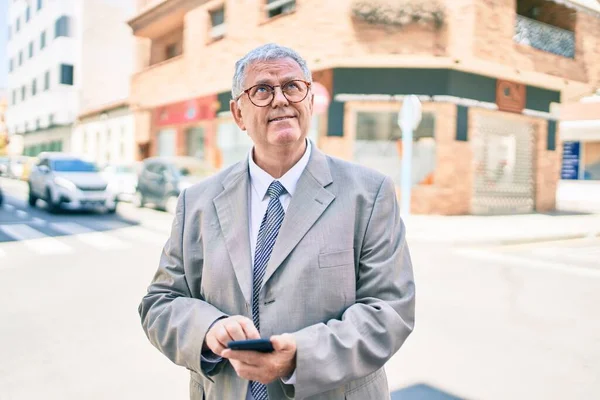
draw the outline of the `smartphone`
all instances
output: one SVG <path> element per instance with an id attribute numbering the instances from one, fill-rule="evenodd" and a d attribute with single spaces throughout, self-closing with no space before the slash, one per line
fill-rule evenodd
<path id="1" fill-rule="evenodd" d="M 263 352 L 267 353 L 275 351 L 269 339 L 251 339 L 253 340 L 230 341 L 227 345 L 229 349 L 236 350 L 245 350 Z"/>

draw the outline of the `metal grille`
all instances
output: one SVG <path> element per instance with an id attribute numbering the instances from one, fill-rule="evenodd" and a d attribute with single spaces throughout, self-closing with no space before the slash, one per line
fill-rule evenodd
<path id="1" fill-rule="evenodd" d="M 475 119 L 475 133 L 472 143 L 474 154 L 474 190 L 471 207 L 471 213 L 476 214 L 508 214 L 533 212 L 534 208 L 535 189 L 534 174 L 534 135 L 533 127 L 528 122 L 511 120 L 497 116 L 477 115 Z"/>

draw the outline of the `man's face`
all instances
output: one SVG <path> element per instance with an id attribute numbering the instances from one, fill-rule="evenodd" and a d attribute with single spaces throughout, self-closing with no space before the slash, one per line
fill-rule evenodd
<path id="1" fill-rule="evenodd" d="M 309 91 L 305 99 L 298 103 L 289 102 L 283 94 L 280 87 L 276 87 L 272 104 L 265 107 L 258 107 L 251 102 L 247 94 L 243 94 L 238 101 L 232 101 L 230 107 L 237 124 L 242 130 L 246 130 L 256 146 L 264 149 L 282 146 L 287 147 L 302 146 L 310 125 L 313 107 L 313 94 Z M 273 86 L 282 85 L 292 80 L 306 80 L 300 67 L 293 59 L 285 58 L 284 59 L 253 63 L 248 68 L 243 88 L 246 89 L 258 84 L 265 84 Z"/>

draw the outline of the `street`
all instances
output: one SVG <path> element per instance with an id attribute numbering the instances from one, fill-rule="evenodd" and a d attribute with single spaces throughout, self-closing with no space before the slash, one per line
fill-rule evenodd
<path id="1" fill-rule="evenodd" d="M 156 269 L 160 252 L 169 232 L 172 216 L 153 209 L 138 209 L 127 203 L 119 204 L 116 215 L 76 212 L 48 213 L 40 201 L 37 208 L 28 207 L 26 183 L 0 178 L 6 201 L 0 213 L 0 400 L 59 399 L 188 399 L 188 370 L 175 366 L 150 345 L 141 329 L 137 307 Z M 417 288 L 416 330 L 385 368 L 394 399 L 596 399 L 600 390 L 600 322 L 598 308 L 600 301 L 600 241 L 598 237 L 508 245 L 470 246 L 435 243 L 420 236 L 412 240 L 408 223 L 409 241 Z"/>

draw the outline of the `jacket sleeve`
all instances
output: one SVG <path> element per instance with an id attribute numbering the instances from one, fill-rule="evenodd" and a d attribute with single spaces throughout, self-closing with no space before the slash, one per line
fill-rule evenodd
<path id="1" fill-rule="evenodd" d="M 294 386 L 296 398 L 303 398 L 335 388 L 347 382 L 367 375 L 381 368 L 400 348 L 414 328 L 415 290 L 411 261 L 405 235 L 405 228 L 400 216 L 393 181 L 385 177 L 376 195 L 360 252 L 356 288 L 356 302 L 345 311 L 340 320 L 334 320 L 310 326 L 294 333 L 297 343 L 296 365 L 297 381 Z"/>
<path id="2" fill-rule="evenodd" d="M 170 237 L 164 247 L 161 255 L 158 269 L 138 309 L 141 319 L 143 329 L 151 343 L 174 363 L 206 376 L 213 375 L 222 369 L 209 363 L 201 362 L 201 353 L 204 340 L 209 329 L 216 320 L 226 315 L 200 298 L 193 298 L 185 274 L 185 259 L 183 255 L 183 238 L 185 234 L 185 190 L 179 197 Z M 202 264 L 197 266 L 202 269 Z"/>

